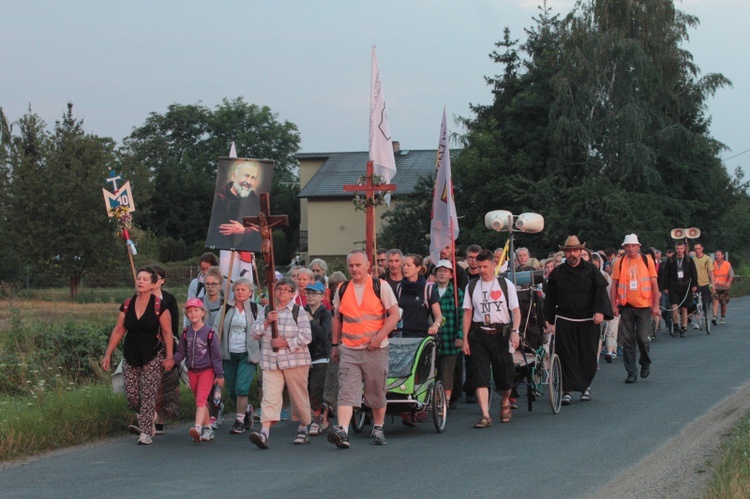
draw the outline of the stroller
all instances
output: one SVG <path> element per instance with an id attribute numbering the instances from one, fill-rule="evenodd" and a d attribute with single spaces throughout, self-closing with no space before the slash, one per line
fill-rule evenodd
<path id="1" fill-rule="evenodd" d="M 390 338 L 389 372 L 386 384 L 386 414 L 416 413 L 428 409 L 432 414 L 432 419 L 437 432 L 441 434 L 445 430 L 448 409 L 444 386 L 437 378 L 437 343 L 434 337 L 425 338 Z M 365 405 L 364 400 L 360 408 L 355 408 L 352 425 L 354 431 L 358 433 L 362 431 L 371 413 L 371 409 Z"/>

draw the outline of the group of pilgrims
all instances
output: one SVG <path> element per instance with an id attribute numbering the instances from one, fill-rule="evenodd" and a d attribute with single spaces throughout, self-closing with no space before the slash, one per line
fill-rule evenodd
<path id="1" fill-rule="evenodd" d="M 346 257 L 350 276 L 358 284 L 356 259 L 361 256 L 368 276 L 379 293 L 381 311 L 393 310 L 392 303 L 398 304 L 398 322 L 378 322 L 394 326 L 388 337 L 437 339 L 437 376 L 444 386 L 450 410 L 465 402 L 481 411 L 476 430 L 493 426 L 487 397 L 493 388 L 501 394 L 500 423 L 511 423 L 518 396 L 514 372 L 524 348 L 553 343 L 562 365 L 562 405 L 572 404 L 574 392 L 585 402 L 592 400 L 592 382 L 603 358 L 609 364 L 622 355 L 628 384 L 651 375 L 650 345 L 664 322 L 671 336 L 685 336 L 690 310 L 685 298 L 693 291 L 708 291 L 706 304 L 723 325 L 733 273 L 717 250 L 717 263 L 706 264 L 701 244 L 698 257 L 687 256 L 689 248 L 681 240 L 665 259 L 653 248 L 642 251 L 637 235 L 627 234 L 619 250 L 593 251 L 572 235 L 544 260 L 534 259 L 527 248 L 519 248 L 509 258 L 501 247 L 493 252 L 472 243 L 461 257 L 451 245 L 443 248 L 437 261 L 393 249 L 378 249 L 374 266 L 361 250 Z M 250 432 L 250 442 L 267 450 L 272 426 L 290 417 L 297 425 L 293 443 L 299 446 L 328 431 L 328 441 L 346 449 L 350 409 L 341 409 L 340 394 L 347 390 L 339 368 L 339 352 L 347 343 L 346 319 L 339 313 L 349 276 L 337 271 L 329 274 L 327 262 L 315 258 L 308 266 L 293 265 L 285 276 L 277 271 L 273 291 L 274 307 L 268 307 L 268 293 L 259 292 L 253 280 L 241 277 L 227 284 L 213 252 L 200 256 L 200 274 L 190 283 L 181 318 L 176 298 L 163 288 L 167 274 L 159 264 L 138 268 L 135 295 L 123 303 L 101 365 L 108 371 L 115 350 L 124 338 L 122 368 L 126 397 L 138 420 L 128 428 L 143 446 L 165 431 L 165 418 L 178 417 L 180 378 L 188 383 L 195 397 L 195 420 L 188 433 L 195 443 L 211 441 L 225 420 L 234 436 Z M 401 413 L 401 424 L 412 428 L 427 420 L 426 411 Z M 533 276 L 530 283 L 517 286 L 509 277 L 523 271 Z M 381 422 L 376 421 L 373 444 L 386 444 Z M 348 415 L 336 425 L 330 422 L 342 410 Z M 224 418 L 225 407 L 235 408 L 235 417 Z M 387 341 L 377 346 L 387 355 Z M 364 367 L 364 387 L 367 396 L 367 373 Z"/>

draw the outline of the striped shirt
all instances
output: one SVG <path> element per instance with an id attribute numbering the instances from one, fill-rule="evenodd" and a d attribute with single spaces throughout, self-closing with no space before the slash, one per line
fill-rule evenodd
<path id="1" fill-rule="evenodd" d="M 311 365 L 311 359 L 307 345 L 311 342 L 312 338 L 311 326 L 306 312 L 300 306 L 300 312 L 295 323 L 292 311 L 294 303 L 290 301 L 285 307 L 278 310 L 278 318 L 277 325 L 279 338 L 286 339 L 288 343 L 288 348 L 280 348 L 274 353 L 271 345 L 272 331 L 271 326 L 264 326 L 265 314 L 265 306 L 259 309 L 258 317 L 252 327 L 250 332 L 252 339 L 261 339 L 261 370 L 281 370 Z"/>

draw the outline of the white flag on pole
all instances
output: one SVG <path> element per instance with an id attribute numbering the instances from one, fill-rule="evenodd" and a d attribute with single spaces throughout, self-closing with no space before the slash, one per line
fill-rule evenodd
<path id="1" fill-rule="evenodd" d="M 381 176 L 386 183 L 390 183 L 392 179 L 396 174 L 396 167 L 391 134 L 388 121 L 386 102 L 382 86 L 375 46 L 372 47 L 372 62 L 370 108 L 369 141 L 369 158 L 374 164 L 374 174 Z M 386 194 L 386 201 L 389 205 L 390 194 Z"/>
<path id="2" fill-rule="evenodd" d="M 433 202 L 430 232 L 430 254 L 432 262 L 436 263 L 439 259 L 439 252 L 458 238 L 459 229 L 453 193 L 450 158 L 446 120 L 446 111 L 444 106 L 436 164 L 436 174 L 433 195 Z"/>

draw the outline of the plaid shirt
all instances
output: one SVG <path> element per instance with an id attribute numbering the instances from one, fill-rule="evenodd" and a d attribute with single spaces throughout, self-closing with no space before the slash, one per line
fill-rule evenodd
<path id="1" fill-rule="evenodd" d="M 443 295 L 439 297 L 439 302 L 442 314 L 444 319 L 444 323 L 439 332 L 440 346 L 439 350 L 441 355 L 454 355 L 459 353 L 460 348 L 456 347 L 454 341 L 457 339 L 463 339 L 462 325 L 463 311 L 460 307 L 463 302 L 463 290 L 459 290 L 459 307 L 457 311 L 455 304 L 453 283 L 449 283 L 447 288 Z"/>
<path id="2" fill-rule="evenodd" d="M 277 325 L 279 338 L 286 339 L 289 344 L 288 348 L 281 348 L 275 353 L 271 345 L 272 330 L 270 324 L 267 328 L 264 324 L 265 316 L 265 307 L 261 307 L 256 320 L 251 329 L 250 334 L 253 339 L 261 339 L 261 370 L 280 370 L 311 365 L 311 359 L 307 345 L 312 341 L 312 334 L 309 319 L 304 309 L 300 307 L 296 324 L 292 312 L 294 304 L 291 300 L 285 307 L 278 310 L 278 320 Z"/>

